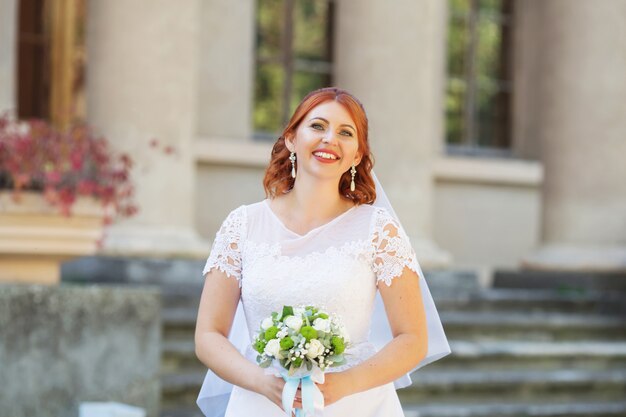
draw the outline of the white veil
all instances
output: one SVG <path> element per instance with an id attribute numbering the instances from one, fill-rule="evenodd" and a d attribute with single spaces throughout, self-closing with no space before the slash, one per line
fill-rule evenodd
<path id="1" fill-rule="evenodd" d="M 436 308 L 419 263 L 417 263 L 417 272 L 420 279 L 420 286 L 427 320 L 428 338 L 428 349 L 426 357 L 412 370 L 398 379 L 394 383 L 396 389 L 403 388 L 411 384 L 410 373 L 449 354 L 451 351 Z M 225 382 L 210 370 L 208 370 L 197 399 L 197 404 L 206 417 L 223 417 L 232 388 L 232 384 Z M 393 339 L 381 296 L 377 291 L 371 325 L 370 340 L 378 350 Z M 243 310 L 242 304 L 240 301 L 235 315 L 229 339 L 243 355 L 247 347 L 251 343 Z M 386 208 L 402 228 L 401 223 L 373 170 L 372 175 L 375 182 L 377 197 L 373 205 Z"/>
<path id="2" fill-rule="evenodd" d="M 451 353 L 447 339 L 433 299 L 427 284 L 422 269 L 417 261 L 417 273 L 420 279 L 420 285 L 427 323 L 428 337 L 428 349 L 427 354 L 423 360 L 413 369 L 408 373 L 394 381 L 395 389 L 403 388 L 411 384 L 410 373 Z M 375 301 L 371 327 L 370 340 L 376 347 L 379 350 L 392 340 L 392 335 L 385 311 L 383 302 L 379 292 L 377 291 Z M 386 208 L 398 223 L 399 227 L 403 229 L 402 225 L 389 200 L 381 184 L 373 171 L 371 173 L 375 182 L 376 190 L 376 199 L 373 205 Z"/>

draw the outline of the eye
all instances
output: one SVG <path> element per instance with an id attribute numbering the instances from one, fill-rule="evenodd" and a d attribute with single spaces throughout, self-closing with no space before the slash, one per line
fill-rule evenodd
<path id="1" fill-rule="evenodd" d="M 312 123 L 311 126 L 313 129 L 319 130 L 323 130 L 323 126 L 319 123 Z"/>
<path id="2" fill-rule="evenodd" d="M 345 136 L 347 136 L 352 137 L 353 135 L 351 131 L 345 130 L 343 130 L 339 133 Z"/>

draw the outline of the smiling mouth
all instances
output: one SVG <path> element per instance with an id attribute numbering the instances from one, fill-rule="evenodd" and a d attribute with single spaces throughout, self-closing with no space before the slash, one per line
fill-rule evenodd
<path id="1" fill-rule="evenodd" d="M 340 158 L 332 154 L 325 152 L 314 152 L 313 155 L 320 158 L 327 160 L 336 160 L 340 159 Z"/>

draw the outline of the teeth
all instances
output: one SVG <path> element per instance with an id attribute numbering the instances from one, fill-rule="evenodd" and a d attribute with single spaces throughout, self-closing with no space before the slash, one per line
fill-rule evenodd
<path id="1" fill-rule="evenodd" d="M 337 157 L 331 154 L 323 152 L 315 152 L 314 155 L 321 157 L 325 159 L 333 159 L 333 160 L 337 159 Z"/>

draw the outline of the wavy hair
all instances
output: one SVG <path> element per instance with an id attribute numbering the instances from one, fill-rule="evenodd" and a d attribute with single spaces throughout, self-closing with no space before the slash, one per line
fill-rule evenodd
<path id="1" fill-rule="evenodd" d="M 371 174 L 374 163 L 373 155 L 371 154 L 368 139 L 368 120 L 363 106 L 358 99 L 348 92 L 342 89 L 334 87 L 329 87 L 315 90 L 306 95 L 297 107 L 287 125 L 273 146 L 270 162 L 266 170 L 263 181 L 263 185 L 267 196 L 271 197 L 290 192 L 296 180 L 291 177 L 291 163 L 289 159 L 290 152 L 285 144 L 285 138 L 289 135 L 294 135 L 304 117 L 315 107 L 325 102 L 333 100 L 343 105 L 355 122 L 358 142 L 358 151 L 361 155 L 361 161 L 356 167 L 357 172 L 355 176 L 355 191 L 350 191 L 351 175 L 349 170 L 342 174 L 337 191 L 343 196 L 351 200 L 356 204 L 372 204 L 376 198 L 375 184 Z"/>

